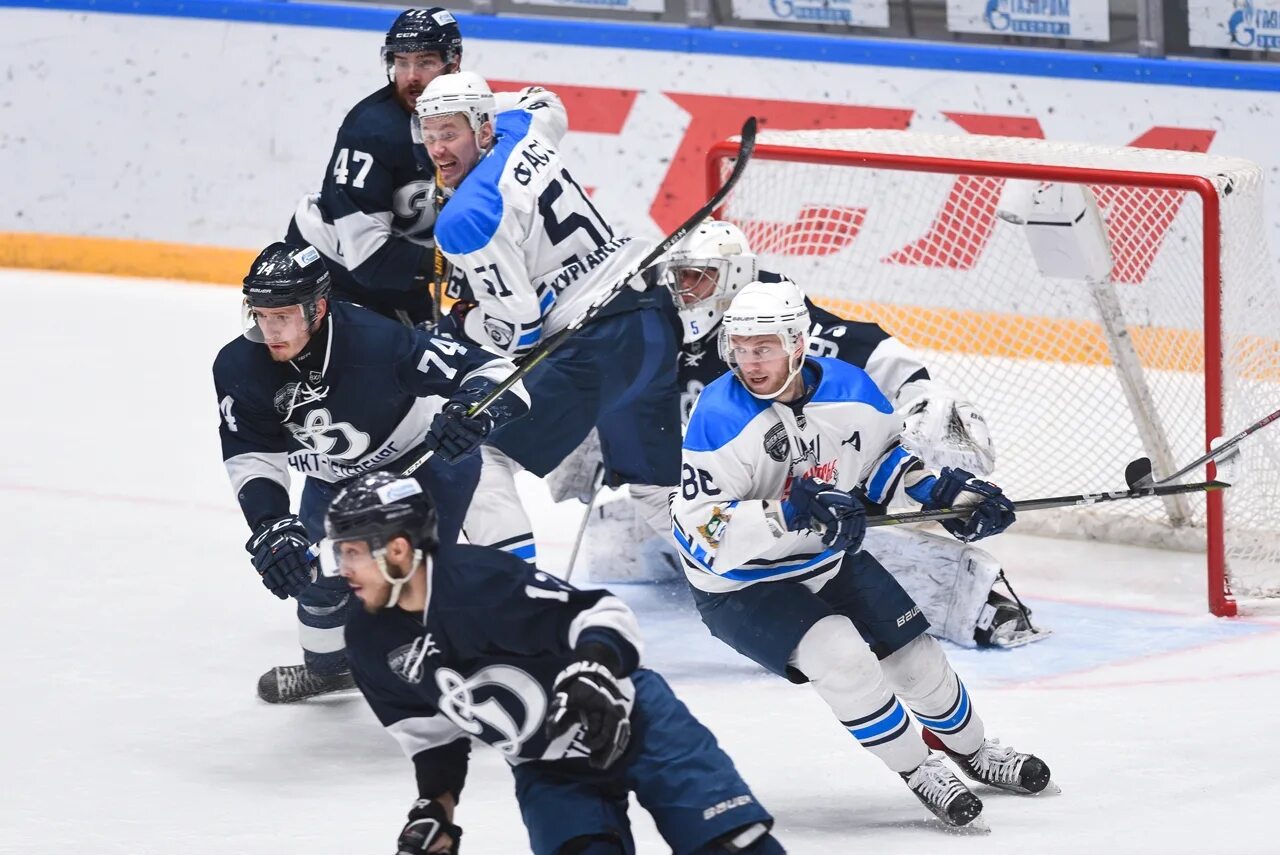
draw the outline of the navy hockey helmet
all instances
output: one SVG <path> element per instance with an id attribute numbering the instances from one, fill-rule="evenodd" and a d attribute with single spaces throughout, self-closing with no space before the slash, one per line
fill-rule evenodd
<path id="1" fill-rule="evenodd" d="M 395 53 L 439 52 L 445 64 L 460 62 L 462 50 L 462 37 L 457 22 L 451 13 L 441 7 L 432 7 L 424 9 L 407 9 L 397 17 L 388 31 L 380 54 L 390 75 Z"/>
<path id="2" fill-rule="evenodd" d="M 356 478 L 333 498 L 325 518 L 326 538 L 335 543 L 357 540 L 367 541 L 373 551 L 381 550 L 393 537 L 404 535 L 414 547 L 429 553 L 434 552 L 438 544 L 438 516 L 434 500 L 417 480 L 382 471 L 363 474 Z"/>
<path id="3" fill-rule="evenodd" d="M 243 302 L 242 323 L 245 337 L 260 343 L 265 341 L 256 310 L 300 306 L 300 316 L 296 322 L 307 330 L 311 330 L 319 314 L 319 300 L 328 297 L 331 285 L 331 277 L 319 252 L 310 245 L 276 242 L 264 249 L 254 261 L 248 274 L 243 280 Z"/>
<path id="4" fill-rule="evenodd" d="M 297 305 L 314 308 L 317 300 L 328 296 L 331 284 L 331 277 L 319 252 L 309 245 L 276 242 L 264 249 L 256 258 L 243 282 L 242 292 L 248 305 L 259 308 L 276 308 Z"/>

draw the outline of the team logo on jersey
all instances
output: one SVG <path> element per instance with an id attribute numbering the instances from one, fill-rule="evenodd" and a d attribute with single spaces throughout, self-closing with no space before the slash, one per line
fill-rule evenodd
<path id="1" fill-rule="evenodd" d="M 438 708 L 463 731 L 486 742 L 510 757 L 518 756 L 524 744 L 541 730 L 547 708 L 547 698 L 542 686 L 526 671 L 507 665 L 491 665 L 467 677 L 449 668 L 437 668 L 434 678 L 441 693 Z"/>
<path id="2" fill-rule="evenodd" d="M 359 459 L 369 449 L 370 439 L 368 434 L 360 431 L 348 422 L 334 422 L 327 408 L 320 408 L 307 413 L 302 424 L 285 423 L 288 429 L 296 441 L 309 451 L 330 457 L 351 460 Z"/>
<path id="3" fill-rule="evenodd" d="M 421 682 L 423 675 L 423 664 L 428 656 L 440 654 L 440 650 L 435 644 L 431 633 L 416 639 L 410 644 L 400 646 L 387 655 L 388 666 L 396 676 L 409 683 L 416 684 Z"/>
<path id="4" fill-rule="evenodd" d="M 785 462 L 790 454 L 790 444 L 786 429 L 782 423 L 778 423 L 767 431 L 763 443 L 764 449 L 771 459 L 777 462 Z"/>
<path id="5" fill-rule="evenodd" d="M 723 508 L 717 505 L 713 510 L 710 518 L 707 523 L 697 526 L 697 530 L 708 544 L 714 549 L 719 547 L 721 537 L 725 528 L 733 515 L 725 512 Z"/>
<path id="6" fill-rule="evenodd" d="M 407 225 L 397 224 L 396 230 L 400 236 L 410 238 L 427 236 L 422 234 L 433 228 L 436 218 L 436 209 L 433 201 L 435 193 L 435 182 L 427 180 L 416 180 L 396 188 L 392 198 L 392 209 L 397 221 L 408 221 Z"/>
<path id="7" fill-rule="evenodd" d="M 811 458 L 816 466 L 820 455 L 820 436 L 815 436 L 811 442 L 806 442 L 803 437 L 797 437 L 796 456 L 792 457 L 792 465 L 800 464 Z"/>
<path id="8" fill-rule="evenodd" d="M 496 318 L 486 317 L 483 324 L 484 329 L 494 343 L 503 348 L 509 347 L 514 338 L 514 325 Z"/>

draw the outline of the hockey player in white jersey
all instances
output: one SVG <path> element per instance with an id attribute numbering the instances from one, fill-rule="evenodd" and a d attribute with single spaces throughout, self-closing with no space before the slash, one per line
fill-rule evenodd
<path id="1" fill-rule="evenodd" d="M 585 308 L 609 292 L 648 249 L 630 237 L 616 233 L 578 183 L 558 151 L 568 120 L 558 96 L 536 87 L 495 96 L 480 76 L 464 71 L 433 79 L 417 102 L 422 139 L 445 184 L 454 191 L 436 222 L 436 242 L 453 268 L 453 280 L 474 298 L 458 300 L 441 326 L 460 338 L 519 359 L 569 324 Z M 465 529 L 472 542 L 502 547 L 532 562 L 533 538 L 514 489 L 514 463 L 543 477 L 582 442 L 594 426 L 600 435 L 606 480 L 612 485 L 630 484 L 659 530 L 667 528 L 667 497 L 678 476 L 680 428 L 675 362 L 678 343 L 668 296 L 638 278 L 527 376 L 525 383 L 534 404 L 518 430 L 498 429 L 485 452 L 485 469 Z"/>
<path id="2" fill-rule="evenodd" d="M 995 464 L 995 451 L 984 420 L 976 408 L 935 379 L 915 353 L 875 323 L 846 320 L 805 299 L 810 321 L 806 342 L 809 355 L 836 358 L 864 369 L 907 423 L 903 442 L 935 472 L 947 465 L 987 477 Z M 865 544 L 921 607 L 930 622 L 930 633 L 963 646 L 1011 646 L 1045 638 L 1048 633 L 1031 625 L 1029 608 L 993 589 L 1005 576 L 998 559 L 976 546 L 915 529 L 888 527 L 869 530 Z M 729 369 L 716 348 L 723 315 L 733 297 L 750 281 L 779 282 L 786 277 L 760 269 L 744 232 L 732 223 L 708 219 L 673 248 L 664 261 L 662 279 L 679 311 L 683 336 L 678 369 L 682 414 L 686 420 L 702 389 Z M 623 507 L 610 507 L 589 544 L 593 553 L 597 539 L 613 544 L 633 531 Z M 658 571 L 665 570 L 665 561 L 657 561 Z"/>
<path id="3" fill-rule="evenodd" d="M 721 353 L 732 370 L 705 388 L 693 410 L 683 443 L 682 482 L 673 499 L 673 533 L 700 615 L 712 634 L 771 671 L 799 683 L 810 682 L 855 739 L 901 776 L 923 804 L 947 824 L 962 826 L 975 822 L 983 804 L 929 748 L 943 750 L 974 781 L 1020 793 L 1039 793 L 1051 785 L 1046 763 L 986 738 L 982 719 L 936 640 L 926 634 L 927 618 L 888 572 L 862 547 L 868 507 L 878 511 L 901 492 L 927 509 L 973 504 L 971 515 L 944 524 L 958 538 L 967 542 L 1001 532 L 1015 520 L 1012 506 L 997 487 L 960 470 L 944 469 L 935 477 L 900 442 L 901 422 L 887 399 L 863 370 L 837 359 L 806 356 L 806 335 L 811 323 L 802 293 L 793 283 L 750 283 L 736 295 L 725 315 L 720 335 Z"/>

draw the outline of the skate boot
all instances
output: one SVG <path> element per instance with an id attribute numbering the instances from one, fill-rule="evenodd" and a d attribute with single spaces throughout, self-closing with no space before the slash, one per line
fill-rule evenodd
<path id="1" fill-rule="evenodd" d="M 935 755 L 931 754 L 928 759 L 913 771 L 900 774 L 904 780 L 923 805 L 943 822 L 952 827 L 970 827 L 987 830 L 985 824 L 979 817 L 983 807 L 981 800 Z"/>
<path id="2" fill-rule="evenodd" d="M 290 703 L 317 696 L 357 688 L 349 670 L 330 675 L 312 673 L 305 665 L 275 666 L 263 675 L 258 682 L 258 697 L 269 704 Z"/>
<path id="3" fill-rule="evenodd" d="M 943 749 L 966 775 L 974 781 L 1004 790 L 1021 794 L 1034 794 L 1042 792 L 1059 793 L 1060 789 L 1052 781 L 1049 767 L 1039 758 L 1031 754 L 1019 753 L 1010 747 L 1000 745 L 999 740 L 987 738 L 977 751 L 967 756 L 953 752 L 943 746 L 940 739 L 930 731 L 925 731 L 925 743 L 931 747 Z"/>

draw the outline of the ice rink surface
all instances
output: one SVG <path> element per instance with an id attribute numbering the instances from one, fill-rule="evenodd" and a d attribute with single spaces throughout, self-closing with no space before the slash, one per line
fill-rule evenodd
<path id="1" fill-rule="evenodd" d="M 5 548 L 3 707 L 0 717 L 0 852 L 282 855 L 390 852 L 414 794 L 412 768 L 356 695 L 276 709 L 255 699 L 256 677 L 270 666 L 298 662 L 292 608 L 264 591 L 242 550 L 247 533 L 220 464 L 210 366 L 218 348 L 239 332 L 236 289 L 20 271 L 0 271 L 0 339 L 5 359 L 0 378 L 0 530 Z M 987 542 L 1053 638 L 1012 652 L 948 649 L 992 735 L 1047 759 L 1064 794 L 1032 799 L 979 789 L 993 833 L 985 838 L 944 833 L 895 775 L 855 744 L 812 691 L 769 676 L 708 636 L 678 585 L 615 587 L 636 608 L 649 644 L 648 658 L 731 753 L 755 794 L 777 817 L 776 835 L 795 853 L 1275 853 L 1280 843 L 1272 811 L 1280 800 L 1280 743 L 1271 717 L 1280 704 L 1280 611 L 1262 606 L 1245 618 L 1219 621 L 1204 611 L 1203 556 L 1008 535 Z M 519 853 L 527 849 L 505 762 L 494 751 L 478 748 L 458 815 L 466 853 Z M 562 570 L 582 506 L 551 504 L 539 482 L 520 484 L 535 514 L 543 567 Z M 645 816 L 633 812 L 641 853 L 667 851 Z"/>

